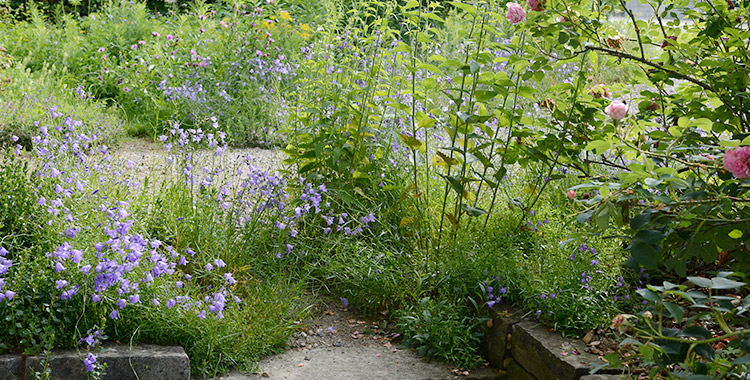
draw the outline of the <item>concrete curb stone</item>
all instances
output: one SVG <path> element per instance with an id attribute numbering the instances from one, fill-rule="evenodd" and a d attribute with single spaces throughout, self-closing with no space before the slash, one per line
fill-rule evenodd
<path id="1" fill-rule="evenodd" d="M 176 346 L 140 345 L 129 347 L 125 345 L 106 344 L 94 354 L 98 355 L 97 363 L 107 363 L 106 373 L 102 380 L 125 380 L 148 379 L 173 380 L 190 380 L 190 368 L 189 359 L 183 348 Z M 48 366 L 53 380 L 87 380 L 86 375 L 83 371 L 83 359 L 87 353 L 83 351 L 79 352 L 75 350 L 53 350 L 49 356 L 32 356 L 24 358 L 19 355 L 0 355 L 0 380 L 7 380 L 20 379 L 25 373 L 25 379 L 32 380 L 35 372 L 42 372 L 44 360 L 48 360 Z"/>

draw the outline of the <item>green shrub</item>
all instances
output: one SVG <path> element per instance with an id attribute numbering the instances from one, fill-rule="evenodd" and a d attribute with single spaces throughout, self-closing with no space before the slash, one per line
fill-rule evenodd
<path id="1" fill-rule="evenodd" d="M 404 342 L 417 349 L 417 355 L 447 361 L 461 368 L 476 368 L 482 361 L 479 351 L 479 344 L 481 340 L 481 334 L 477 331 L 482 320 L 475 317 L 476 311 L 468 309 L 464 306 L 451 303 L 446 300 L 437 301 L 429 298 L 423 298 L 414 306 L 410 306 L 400 311 L 396 317 L 398 329 L 404 336 Z"/>

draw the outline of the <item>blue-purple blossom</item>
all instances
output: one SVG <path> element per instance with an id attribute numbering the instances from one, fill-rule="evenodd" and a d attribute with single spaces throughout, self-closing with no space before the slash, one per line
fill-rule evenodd
<path id="1" fill-rule="evenodd" d="M 97 356 L 92 353 L 88 353 L 85 359 L 83 360 L 85 373 L 86 372 L 93 372 L 95 368 L 95 365 L 97 360 Z M 118 318 L 114 318 L 112 319 L 116 319 Z"/>

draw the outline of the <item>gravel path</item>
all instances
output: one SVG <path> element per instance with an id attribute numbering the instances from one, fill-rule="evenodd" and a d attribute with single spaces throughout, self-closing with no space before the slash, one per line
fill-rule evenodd
<path id="1" fill-rule="evenodd" d="M 256 373 L 246 374 L 236 371 L 214 380 L 252 380 L 264 378 L 294 380 L 355 380 L 378 379 L 427 380 L 461 379 L 487 380 L 500 378 L 496 369 L 484 368 L 469 372 L 456 369 L 444 363 L 436 362 L 427 362 L 417 356 L 413 350 L 400 346 L 398 335 L 390 332 L 384 322 L 366 318 L 352 311 L 346 309 L 339 303 L 320 299 L 314 309 L 312 320 L 300 323 L 300 330 L 287 342 L 288 350 L 281 354 L 261 360 Z"/>
<path id="2" fill-rule="evenodd" d="M 125 139 L 113 150 L 112 157 L 114 163 L 126 165 L 130 159 L 134 171 L 143 176 L 155 170 L 160 173 L 164 173 L 167 166 L 167 157 L 175 153 L 174 149 L 171 153 L 165 150 L 163 144 L 140 139 Z M 287 157 L 278 149 L 244 148 L 231 148 L 217 159 L 211 150 L 197 151 L 196 158 L 198 168 L 202 161 L 207 163 L 214 160 L 223 170 L 232 170 L 245 164 L 247 157 L 251 157 L 254 166 L 270 172 L 276 172 L 283 167 L 282 161 Z"/>

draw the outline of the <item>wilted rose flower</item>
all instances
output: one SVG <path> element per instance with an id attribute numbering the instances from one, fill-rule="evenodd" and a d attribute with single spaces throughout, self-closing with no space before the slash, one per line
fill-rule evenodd
<path id="1" fill-rule="evenodd" d="M 621 36 L 617 35 L 618 36 L 608 36 L 606 41 L 608 46 L 613 49 L 614 49 L 618 50 L 623 48 L 624 44 L 624 40 Z"/>
<path id="2" fill-rule="evenodd" d="M 659 104 L 654 100 L 652 100 L 648 107 L 647 106 L 648 110 L 652 111 L 656 111 L 660 109 L 661 108 Z"/>
<path id="3" fill-rule="evenodd" d="M 750 177 L 750 146 L 743 146 L 736 149 L 730 150 L 725 153 L 723 161 L 724 168 L 730 171 L 736 178 L 746 178 Z"/>
<path id="4" fill-rule="evenodd" d="M 534 11 L 542 11 L 544 10 L 545 0 L 528 0 L 528 4 L 531 10 Z"/>
<path id="5" fill-rule="evenodd" d="M 516 24 L 521 22 L 526 18 L 526 14 L 522 7 L 518 3 L 510 2 L 506 4 L 508 8 L 506 15 L 506 19 L 512 23 L 512 24 Z"/>
<path id="6" fill-rule="evenodd" d="M 547 98 L 540 103 L 540 106 L 547 109 L 551 111 L 553 111 L 557 106 L 556 102 L 552 99 L 551 98 Z"/>
<path id="7" fill-rule="evenodd" d="M 618 121 L 624 118 L 627 114 L 628 110 L 628 106 L 624 103 L 615 99 L 610 105 L 605 108 L 605 112 L 608 116 L 614 120 Z"/>
<path id="8" fill-rule="evenodd" d="M 590 92 L 593 97 L 597 99 L 602 97 L 607 98 L 611 98 L 611 94 L 605 86 L 604 84 L 597 84 L 592 88 Z"/>
<path id="9" fill-rule="evenodd" d="M 561 23 L 566 22 L 574 22 L 574 17 L 571 16 L 579 16 L 578 12 L 565 10 L 567 11 L 562 12 L 562 15 L 558 17 L 557 21 Z"/>
<path id="10" fill-rule="evenodd" d="M 673 45 L 671 41 L 676 41 L 678 37 L 674 36 L 669 36 L 665 39 L 664 39 L 661 45 L 661 49 L 662 48 Z"/>

